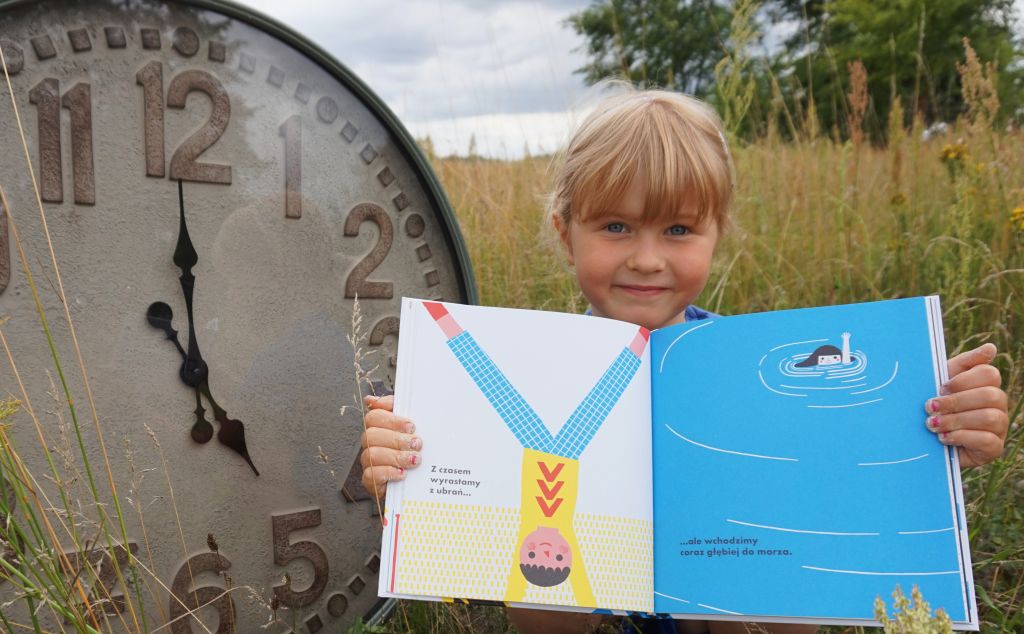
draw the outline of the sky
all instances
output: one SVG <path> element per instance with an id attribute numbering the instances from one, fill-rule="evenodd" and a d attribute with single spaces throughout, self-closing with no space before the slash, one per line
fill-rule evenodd
<path id="1" fill-rule="evenodd" d="M 585 64 L 583 41 L 564 20 L 588 5 L 590 0 L 347 0 L 237 0 L 285 24 L 319 45 L 361 78 L 390 107 L 416 139 L 430 138 L 438 155 L 467 155 L 472 137 L 479 155 L 504 159 L 552 152 L 563 146 L 593 93 L 587 91 L 581 75 L 573 72 Z M 1013 0 L 1019 17 L 1024 15 L 1024 0 Z"/>
<path id="2" fill-rule="evenodd" d="M 590 4 L 587 0 L 381 0 L 370 2 L 325 0 L 241 0 L 245 4 L 281 22 L 319 45 L 363 80 L 389 106 L 416 139 L 429 136 L 438 155 L 467 154 L 472 136 L 478 154 L 495 158 L 519 158 L 527 151 L 534 155 L 558 150 L 568 137 L 586 90 L 581 74 L 572 72 L 585 64 L 581 37 L 563 23 L 566 17 Z"/>

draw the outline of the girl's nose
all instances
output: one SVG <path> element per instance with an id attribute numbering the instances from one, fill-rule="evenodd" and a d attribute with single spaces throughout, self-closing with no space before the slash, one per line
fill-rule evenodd
<path id="1" fill-rule="evenodd" d="M 660 252 L 654 240 L 642 238 L 635 242 L 635 247 L 628 257 L 626 264 L 629 269 L 643 273 L 647 273 L 658 272 L 664 268 L 664 258 Z"/>

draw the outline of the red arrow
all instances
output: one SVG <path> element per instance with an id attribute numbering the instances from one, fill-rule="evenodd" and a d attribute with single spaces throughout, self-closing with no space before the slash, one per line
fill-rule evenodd
<path id="1" fill-rule="evenodd" d="M 559 498 L 549 507 L 545 501 L 540 496 L 536 496 L 536 499 L 544 515 L 549 518 L 557 511 L 563 500 L 563 498 Z"/>
<path id="2" fill-rule="evenodd" d="M 558 494 L 564 483 L 564 481 L 558 481 L 553 488 L 549 489 L 543 480 L 536 480 L 542 492 L 545 499 L 552 500 Z"/>
<path id="3" fill-rule="evenodd" d="M 553 482 L 557 477 L 565 464 L 560 462 L 552 471 L 549 471 L 546 464 L 539 460 L 537 463 L 546 481 Z"/>

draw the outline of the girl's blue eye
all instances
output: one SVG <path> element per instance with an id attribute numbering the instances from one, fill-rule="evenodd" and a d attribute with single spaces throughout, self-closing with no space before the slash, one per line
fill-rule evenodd
<path id="1" fill-rule="evenodd" d="M 610 223 L 606 225 L 605 230 L 612 233 L 621 233 L 625 231 L 625 225 L 622 223 Z"/>
<path id="2" fill-rule="evenodd" d="M 681 225 L 675 225 L 670 227 L 668 231 L 669 235 L 680 236 L 685 235 L 689 233 L 689 229 L 685 226 Z"/>

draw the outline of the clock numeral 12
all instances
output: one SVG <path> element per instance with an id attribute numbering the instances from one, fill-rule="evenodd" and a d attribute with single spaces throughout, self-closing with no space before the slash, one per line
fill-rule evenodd
<path id="1" fill-rule="evenodd" d="M 166 106 L 177 109 L 185 109 L 188 95 L 193 92 L 202 92 L 209 97 L 212 107 L 208 120 L 202 127 L 179 145 L 172 155 L 168 177 L 172 180 L 182 180 L 220 184 L 232 184 L 232 166 L 198 162 L 198 157 L 216 143 L 226 129 L 231 115 L 230 97 L 219 80 L 208 72 L 197 70 L 187 70 L 174 77 L 168 86 L 166 98 Z M 161 177 L 165 175 L 165 101 L 163 97 L 163 63 L 154 60 L 141 69 L 136 75 L 137 82 L 143 89 L 145 159 L 147 176 Z"/>
<path id="2" fill-rule="evenodd" d="M 60 107 L 67 108 L 70 112 L 72 165 L 74 200 L 75 204 L 95 205 L 95 177 L 94 173 L 90 83 L 78 82 L 61 97 L 59 81 L 53 78 L 45 78 L 29 91 L 29 102 L 37 107 L 40 178 L 40 197 L 45 202 L 63 202 L 63 181 Z"/>

